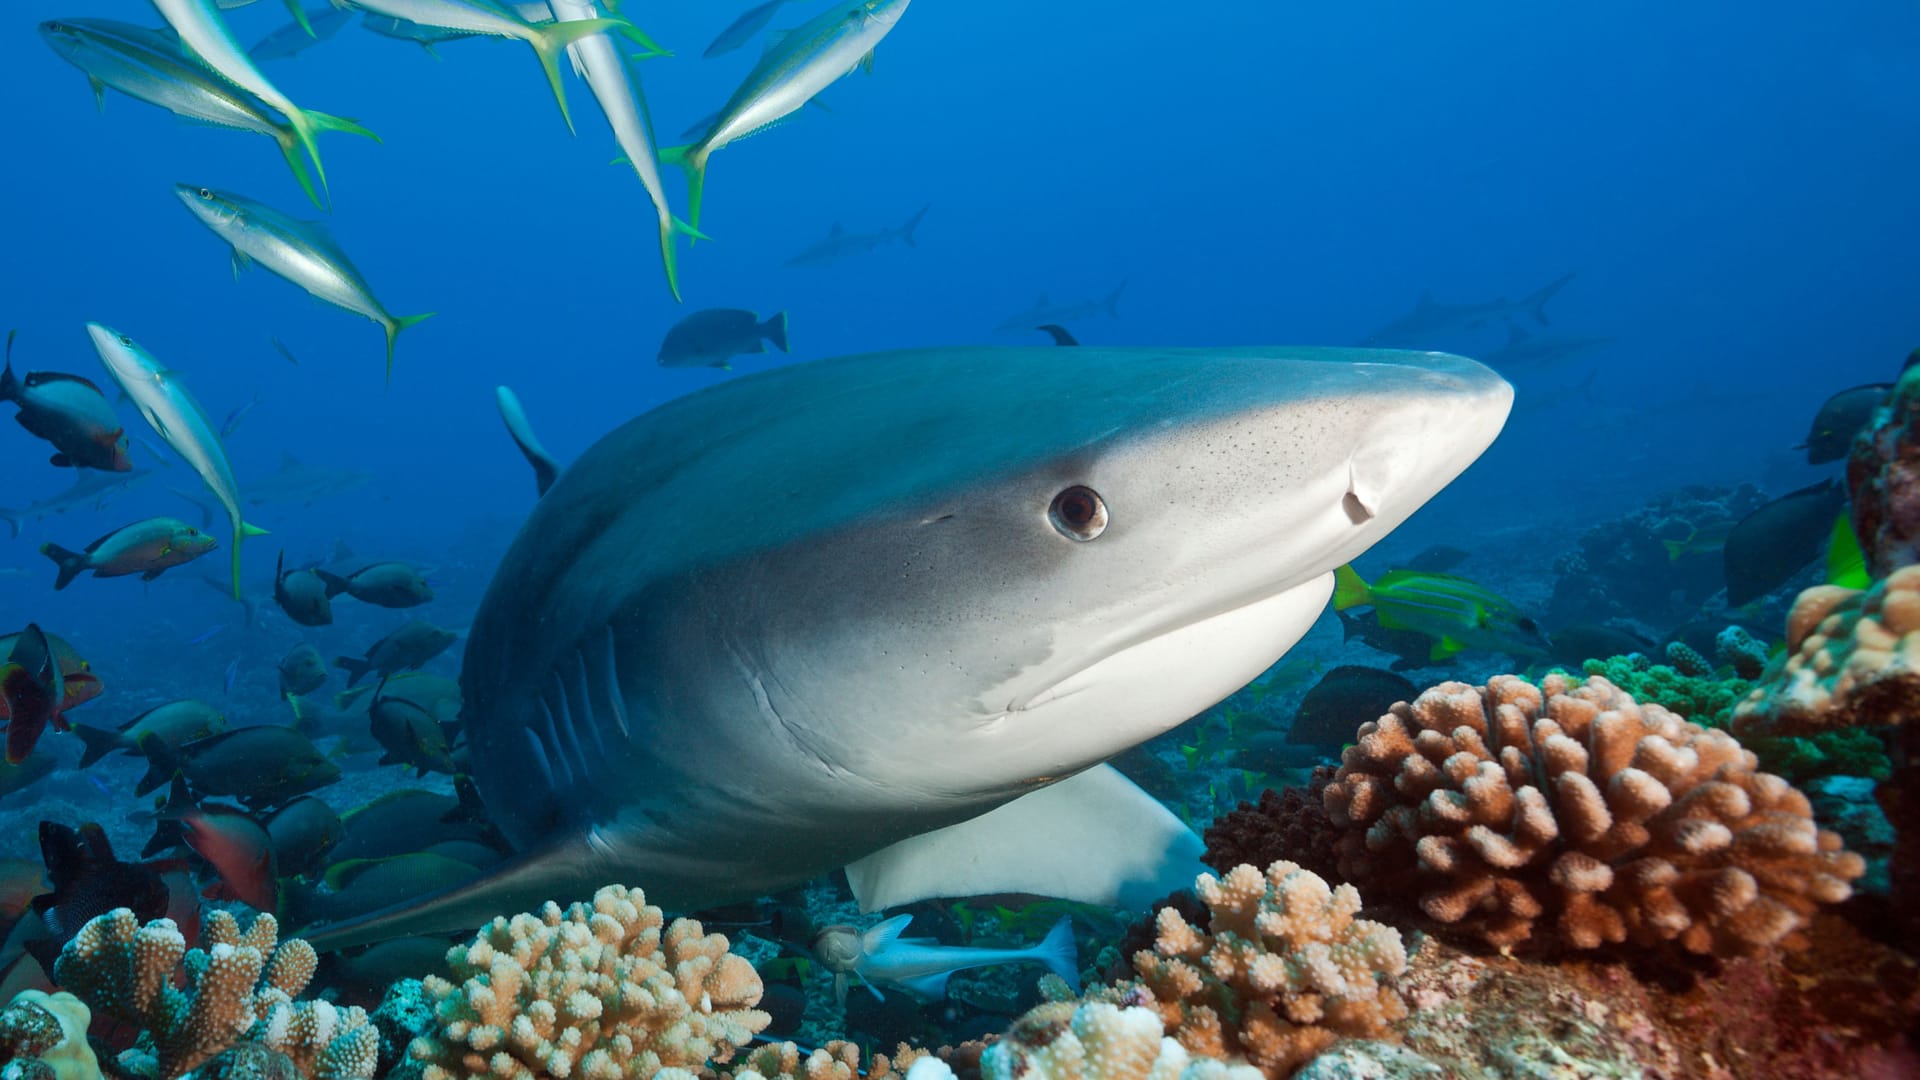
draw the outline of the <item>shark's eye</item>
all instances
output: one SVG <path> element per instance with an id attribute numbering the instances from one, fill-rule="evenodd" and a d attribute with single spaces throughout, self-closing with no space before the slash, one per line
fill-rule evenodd
<path id="1" fill-rule="evenodd" d="M 1049 512 L 1049 520 L 1060 533 L 1070 539 L 1081 542 L 1093 540 L 1104 531 L 1108 523 L 1108 512 L 1104 502 L 1098 493 L 1085 486 L 1076 485 L 1063 490 L 1054 497 Z"/>

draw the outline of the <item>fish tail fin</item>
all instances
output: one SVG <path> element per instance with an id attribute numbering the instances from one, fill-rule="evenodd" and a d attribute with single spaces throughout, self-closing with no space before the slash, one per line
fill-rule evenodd
<path id="1" fill-rule="evenodd" d="M 685 221 L 667 214 L 662 216 L 660 238 L 663 264 L 670 289 L 677 303 L 683 299 L 678 281 L 677 251 L 674 242 L 676 237 L 683 236 L 688 238 L 690 243 L 697 240 L 710 240 L 711 238 Z"/>
<path id="2" fill-rule="evenodd" d="M 1335 569 L 1335 587 L 1332 602 L 1335 611 L 1342 611 L 1352 607 L 1367 605 L 1372 602 L 1370 587 L 1350 564 L 1345 564 Z"/>
<path id="3" fill-rule="evenodd" d="M 326 598 L 331 599 L 349 590 L 351 585 L 346 579 L 322 569 L 315 568 L 313 572 L 326 585 Z"/>
<path id="4" fill-rule="evenodd" d="M 401 331 L 433 317 L 436 313 L 431 312 L 422 314 L 396 317 L 382 324 L 386 340 L 386 380 L 390 384 L 394 360 L 394 349 L 397 338 Z"/>
<path id="5" fill-rule="evenodd" d="M 1117 303 L 1128 283 L 1124 278 L 1123 281 L 1101 301 L 1101 306 L 1110 318 L 1118 319 Z"/>
<path id="6" fill-rule="evenodd" d="M 311 38 L 319 38 L 310 22 L 301 0 L 285 0 L 285 4 L 297 25 Z"/>
<path id="7" fill-rule="evenodd" d="M 331 204 L 325 171 L 315 136 L 322 129 L 314 114 L 296 108 L 285 117 L 300 147 L 312 161 L 314 173 L 319 183 L 319 194 L 325 197 L 325 204 Z"/>
<path id="8" fill-rule="evenodd" d="M 783 353 L 790 353 L 787 311 L 781 311 L 770 317 L 761 324 L 760 330 L 763 336 Z"/>
<path id="9" fill-rule="evenodd" d="M 38 551 L 53 561 L 59 568 L 54 588 L 59 591 L 67 587 L 76 577 L 87 569 L 89 560 L 86 554 L 75 552 L 53 543 L 43 543 Z"/>
<path id="10" fill-rule="evenodd" d="M 361 658 L 345 657 L 336 657 L 334 665 L 348 674 L 348 688 L 352 687 L 373 669 L 370 661 Z"/>
<path id="11" fill-rule="evenodd" d="M 311 201 L 317 208 L 325 210 L 326 206 L 314 184 L 312 175 L 301 152 L 299 139 L 290 128 L 283 128 L 276 135 L 275 140 L 296 180 Z"/>
<path id="12" fill-rule="evenodd" d="M 384 143 L 378 135 L 355 120 L 314 110 L 305 110 L 304 114 L 312 123 L 317 131 L 326 131 L 359 135 L 370 139 L 377 143 Z"/>
<path id="13" fill-rule="evenodd" d="M 914 237 L 915 230 L 932 206 L 928 204 L 923 207 L 897 230 L 898 236 L 905 245 L 910 248 L 917 247 Z"/>
<path id="14" fill-rule="evenodd" d="M 562 78 L 559 58 L 569 45 L 581 39 L 604 31 L 628 29 L 632 26 L 623 19 L 596 18 L 544 24 L 530 28 L 532 36 L 527 39 L 535 50 L 570 133 L 577 133 L 571 115 Z"/>
<path id="15" fill-rule="evenodd" d="M 1848 510 L 1843 509 L 1836 518 L 1830 534 L 1826 566 L 1826 580 L 1828 584 L 1864 590 L 1872 586 L 1872 577 L 1867 565 L 1866 557 Z"/>
<path id="16" fill-rule="evenodd" d="M 81 739 L 84 749 L 77 768 L 84 769 L 109 754 L 125 747 L 124 738 L 119 732 L 75 723 L 71 729 Z"/>
<path id="17" fill-rule="evenodd" d="M 691 229 L 697 230 L 701 219 L 704 195 L 704 185 L 708 154 L 701 143 L 664 148 L 658 152 L 660 163 L 676 166 L 682 170 L 687 179 L 689 203 L 687 219 Z"/>
<path id="18" fill-rule="evenodd" d="M 1080 986 L 1077 944 L 1074 938 L 1071 916 L 1063 916 L 1053 927 L 1033 952 L 1034 958 L 1067 983 L 1070 989 L 1077 994 Z"/>
<path id="19" fill-rule="evenodd" d="M 169 783 L 179 769 L 179 762 L 171 747 L 156 733 L 150 731 L 142 735 L 137 742 L 137 751 L 148 759 L 148 770 L 135 787 L 135 796 L 144 796 Z"/>
<path id="20" fill-rule="evenodd" d="M 1686 553 L 1688 545 L 1694 537 L 1691 533 L 1686 539 L 1667 539 L 1662 541 L 1670 561 L 1677 561 Z"/>

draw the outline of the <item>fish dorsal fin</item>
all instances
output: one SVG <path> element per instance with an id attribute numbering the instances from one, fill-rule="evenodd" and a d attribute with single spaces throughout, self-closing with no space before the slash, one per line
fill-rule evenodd
<path id="1" fill-rule="evenodd" d="M 845 231 L 843 224 L 839 221 L 835 221 L 830 228 L 829 235 L 835 237 L 841 236 Z"/>
<path id="2" fill-rule="evenodd" d="M 927 898 L 1022 892 L 1103 905 L 1145 909 L 1154 899 L 1188 886 L 1200 871 L 1201 839 L 1174 814 L 1111 767 L 1101 765 L 1028 794 L 971 820 L 904 840 L 848 865 L 848 879 L 863 910 L 874 910 Z"/>
<path id="3" fill-rule="evenodd" d="M 862 948 L 865 955 L 871 957 L 882 951 L 897 940 L 914 918 L 909 914 L 903 914 L 888 919 L 864 931 L 862 935 Z"/>

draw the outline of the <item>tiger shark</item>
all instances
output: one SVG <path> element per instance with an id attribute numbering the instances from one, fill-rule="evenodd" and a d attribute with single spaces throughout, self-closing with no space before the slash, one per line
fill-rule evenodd
<path id="1" fill-rule="evenodd" d="M 1024 892 L 1135 908 L 1193 880 L 1202 844 L 1173 813 L 1102 763 L 1178 725 L 1252 680 L 1299 640 L 1327 604 L 1335 568 L 1364 552 L 1475 461 L 1504 425 L 1513 389 L 1489 368 L 1450 354 L 1302 348 L 1044 348 L 918 349 L 798 364 L 732 380 L 665 404 L 619 427 L 572 462 L 538 501 L 483 598 L 465 653 L 462 690 L 473 777 L 496 823 L 521 854 L 484 875 L 399 906 L 302 932 L 321 949 L 405 934 L 470 929 L 495 916 L 628 881 L 668 908 L 691 909 L 780 890 L 841 866 L 866 911 L 929 897 Z"/>

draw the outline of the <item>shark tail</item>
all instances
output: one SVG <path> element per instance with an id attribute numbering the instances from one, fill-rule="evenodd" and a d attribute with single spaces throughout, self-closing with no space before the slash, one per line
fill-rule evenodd
<path id="1" fill-rule="evenodd" d="M 897 233 L 902 242 L 909 248 L 917 246 L 914 237 L 915 230 L 930 209 L 931 203 L 924 206 L 898 229 Z"/>
<path id="2" fill-rule="evenodd" d="M 1334 611 L 1343 611 L 1351 607 L 1368 605 L 1373 602 L 1370 587 L 1350 564 L 1344 564 L 1335 570 L 1335 588 L 1332 600 Z"/>
<path id="3" fill-rule="evenodd" d="M 698 230 L 703 206 L 705 174 L 709 155 L 703 142 L 661 149 L 659 153 L 660 163 L 678 166 L 687 178 L 689 202 L 688 220 L 691 229 Z"/>
<path id="4" fill-rule="evenodd" d="M 781 311 L 770 317 L 761 324 L 759 329 L 762 336 L 784 353 L 790 353 L 790 347 L 787 312 Z"/>
<path id="5" fill-rule="evenodd" d="M 528 41 L 535 50 L 569 131 L 577 134 L 566 97 L 559 61 L 568 46 L 581 39 L 605 31 L 623 31 L 631 29 L 631 24 L 623 19 L 596 18 L 544 24 L 530 27 Z"/>
<path id="6" fill-rule="evenodd" d="M 1078 951 L 1073 932 L 1071 916 L 1063 916 L 1053 927 L 1033 952 L 1033 959 L 1041 963 L 1065 982 L 1076 995 L 1080 989 Z"/>
<path id="7" fill-rule="evenodd" d="M 53 561 L 59 568 L 54 588 L 58 591 L 64 589 L 80 574 L 87 570 L 89 565 L 89 558 L 87 554 L 72 551 L 53 543 L 43 543 L 38 551 Z"/>
<path id="8" fill-rule="evenodd" d="M 1576 276 L 1576 272 L 1570 272 L 1549 283 L 1523 299 L 1522 304 L 1538 323 L 1549 326 L 1550 322 L 1545 312 L 1545 305 Z"/>
<path id="9" fill-rule="evenodd" d="M 394 350 L 397 339 L 401 331 L 433 317 L 436 313 L 430 312 L 423 314 L 393 317 L 381 324 L 385 334 L 386 348 L 386 380 L 390 385 L 394 359 Z"/>
<path id="10" fill-rule="evenodd" d="M 234 531 L 234 539 L 231 556 L 231 592 L 234 600 L 244 601 L 240 582 L 241 564 L 241 547 L 244 540 L 249 537 L 267 535 L 267 531 L 244 521 L 236 521 Z"/>
<path id="11" fill-rule="evenodd" d="M 1110 318 L 1118 319 L 1117 303 L 1128 283 L 1124 278 L 1120 284 L 1101 301 L 1101 306 Z"/>

